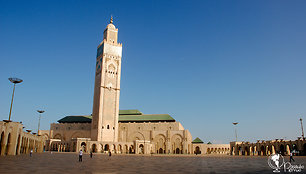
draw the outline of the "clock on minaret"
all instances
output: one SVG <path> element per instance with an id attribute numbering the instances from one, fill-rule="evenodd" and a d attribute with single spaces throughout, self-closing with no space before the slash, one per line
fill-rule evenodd
<path id="1" fill-rule="evenodd" d="M 96 66 L 93 107 L 92 119 L 91 138 L 92 141 L 117 142 L 118 140 L 118 128 L 119 106 L 120 87 L 121 71 L 122 44 L 117 42 L 118 36 L 118 29 L 114 26 L 112 17 L 111 20 L 104 31 L 103 36 L 103 41 L 99 45 L 97 49 Z"/>

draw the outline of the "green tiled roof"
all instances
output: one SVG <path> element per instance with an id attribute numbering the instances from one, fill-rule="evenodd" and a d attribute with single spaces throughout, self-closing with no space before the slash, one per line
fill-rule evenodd
<path id="1" fill-rule="evenodd" d="M 170 115 L 166 114 L 143 114 L 138 110 L 120 110 L 119 113 L 119 122 L 143 122 L 147 121 L 154 122 L 163 121 L 172 122 L 176 121 Z M 67 116 L 57 121 L 60 123 L 91 123 L 92 117 L 91 115 L 86 115 L 88 116 Z"/>
<path id="2" fill-rule="evenodd" d="M 152 121 L 175 121 L 170 115 L 166 114 L 152 114 L 148 115 L 119 115 L 119 122 L 135 122 Z"/>
<path id="3" fill-rule="evenodd" d="M 119 110 L 119 115 L 142 115 L 142 111 L 141 113 L 139 110 Z"/>
<path id="4" fill-rule="evenodd" d="M 201 139 L 197 137 L 197 138 L 192 141 L 192 143 L 204 143 Z"/>
<path id="5" fill-rule="evenodd" d="M 63 118 L 57 121 L 60 123 L 91 123 L 92 117 L 93 116 L 67 116 Z"/>

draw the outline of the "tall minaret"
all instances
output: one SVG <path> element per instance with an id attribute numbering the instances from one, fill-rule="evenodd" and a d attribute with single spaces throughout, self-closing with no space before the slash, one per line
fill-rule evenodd
<path id="1" fill-rule="evenodd" d="M 118 30 L 113 24 L 113 19 L 112 16 L 110 22 L 104 31 L 103 40 L 97 48 L 96 69 L 95 78 L 94 97 L 93 106 L 91 136 L 91 141 L 118 142 L 118 128 L 119 106 L 120 87 L 121 71 L 122 44 L 117 42 L 118 36 Z"/>

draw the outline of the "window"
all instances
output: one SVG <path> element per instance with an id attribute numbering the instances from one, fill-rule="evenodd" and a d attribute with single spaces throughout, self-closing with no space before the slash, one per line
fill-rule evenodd
<path id="1" fill-rule="evenodd" d="M 107 129 L 109 129 L 109 125 L 107 125 Z"/>

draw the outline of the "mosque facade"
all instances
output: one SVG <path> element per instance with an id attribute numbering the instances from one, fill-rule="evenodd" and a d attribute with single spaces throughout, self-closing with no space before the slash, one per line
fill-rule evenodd
<path id="1" fill-rule="evenodd" d="M 71 151 L 75 152 L 82 149 L 86 152 L 92 151 L 93 152 L 101 153 L 110 151 L 114 153 L 156 154 L 194 154 L 217 153 L 229 153 L 230 149 L 229 144 L 205 144 L 198 138 L 193 141 L 191 133 L 183 127 L 181 123 L 177 121 L 168 114 L 144 114 L 138 110 L 119 110 L 119 104 L 121 71 L 122 44 L 118 42 L 118 30 L 111 19 L 103 34 L 103 40 L 97 47 L 95 81 L 93 107 L 92 115 L 71 116 L 67 116 L 59 120 L 58 123 L 52 123 L 48 135 L 49 139 L 47 143 L 49 150 L 62 151 Z"/>

